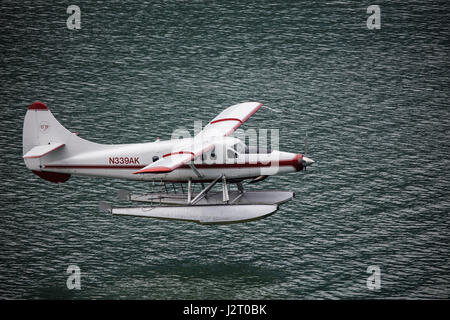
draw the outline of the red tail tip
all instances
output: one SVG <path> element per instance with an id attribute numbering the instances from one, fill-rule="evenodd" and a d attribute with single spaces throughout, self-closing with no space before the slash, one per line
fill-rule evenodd
<path id="1" fill-rule="evenodd" d="M 44 103 L 37 101 L 33 103 L 32 103 L 28 109 L 29 110 L 48 110 L 47 106 Z"/>

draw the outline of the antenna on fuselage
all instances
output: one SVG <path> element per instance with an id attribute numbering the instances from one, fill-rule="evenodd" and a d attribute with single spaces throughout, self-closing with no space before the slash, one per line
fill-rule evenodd
<path id="1" fill-rule="evenodd" d="M 267 105 L 263 105 L 264 107 L 265 108 L 266 108 L 272 111 L 273 112 L 279 113 L 283 111 L 279 110 L 278 110 L 268 107 Z"/>
<path id="2" fill-rule="evenodd" d="M 303 156 L 305 156 L 306 157 L 308 149 L 308 133 L 306 130 L 306 134 L 304 142 L 304 152 Z M 307 167 L 305 164 L 304 169 L 306 172 L 306 167 Z"/>

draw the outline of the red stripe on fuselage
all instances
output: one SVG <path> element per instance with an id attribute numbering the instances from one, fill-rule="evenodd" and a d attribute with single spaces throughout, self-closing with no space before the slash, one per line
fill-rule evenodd
<path id="1" fill-rule="evenodd" d="M 275 162 L 261 163 L 263 162 L 251 163 L 230 163 L 216 164 L 218 163 L 210 164 L 195 164 L 196 168 L 200 169 L 239 168 L 267 167 L 274 166 L 292 166 L 299 171 L 303 168 L 301 163 L 297 160 L 301 157 L 298 155 L 292 159 L 288 160 L 281 160 L 277 163 Z M 129 170 L 140 169 L 144 168 L 147 165 L 64 165 L 53 164 L 49 165 L 45 165 L 44 167 L 50 169 L 120 169 L 124 170 L 129 169 Z M 185 164 L 179 167 L 178 169 L 190 169 L 190 166 Z"/>
<path id="2" fill-rule="evenodd" d="M 62 169 L 141 169 L 145 167 L 145 165 L 94 165 L 44 165 L 45 168 Z"/>

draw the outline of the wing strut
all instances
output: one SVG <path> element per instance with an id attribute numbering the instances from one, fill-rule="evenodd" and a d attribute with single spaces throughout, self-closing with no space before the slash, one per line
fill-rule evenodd
<path id="1" fill-rule="evenodd" d="M 191 162 L 190 161 L 189 166 L 197 176 L 197 177 L 202 178 L 203 176 L 198 170 L 195 166 L 193 162 Z"/>

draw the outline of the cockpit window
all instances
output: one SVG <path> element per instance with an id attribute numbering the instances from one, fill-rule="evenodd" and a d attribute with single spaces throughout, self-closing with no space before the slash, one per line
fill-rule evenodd
<path id="1" fill-rule="evenodd" d="M 253 154 L 270 154 L 272 150 L 264 148 L 255 146 L 251 146 L 249 147 L 248 148 L 248 153 Z"/>
<path id="2" fill-rule="evenodd" d="M 250 147 L 246 145 L 242 142 L 237 142 L 239 143 L 234 144 L 231 148 L 235 150 L 238 154 L 257 154 L 255 153 L 264 154 L 269 154 L 271 153 L 271 149 L 270 148 L 268 149 L 260 147 L 254 146 L 250 146 Z"/>
<path id="3" fill-rule="evenodd" d="M 236 143 L 233 147 L 233 149 L 239 154 L 243 154 L 248 153 L 248 148 L 244 143 L 240 142 Z"/>

